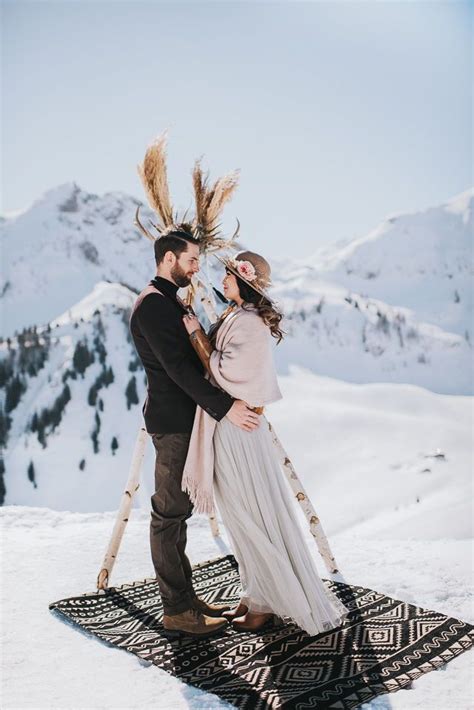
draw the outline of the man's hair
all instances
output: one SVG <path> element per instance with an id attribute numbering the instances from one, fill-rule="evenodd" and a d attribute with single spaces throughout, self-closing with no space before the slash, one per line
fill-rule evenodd
<path id="1" fill-rule="evenodd" d="M 184 231 L 175 230 L 155 240 L 154 245 L 154 250 L 156 265 L 160 265 L 167 251 L 171 251 L 175 254 L 177 258 L 188 249 L 188 244 L 194 244 L 199 246 L 199 241 L 190 234 Z"/>

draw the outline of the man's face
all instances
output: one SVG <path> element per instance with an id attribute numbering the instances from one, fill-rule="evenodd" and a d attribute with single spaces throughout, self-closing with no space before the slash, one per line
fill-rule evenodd
<path id="1" fill-rule="evenodd" d="M 175 262 L 170 271 L 171 279 L 180 287 L 187 287 L 191 282 L 193 275 L 198 272 L 200 267 L 199 262 L 199 249 L 198 245 L 192 244 L 189 243 L 186 251 L 182 252 L 178 258 L 175 257 Z"/>

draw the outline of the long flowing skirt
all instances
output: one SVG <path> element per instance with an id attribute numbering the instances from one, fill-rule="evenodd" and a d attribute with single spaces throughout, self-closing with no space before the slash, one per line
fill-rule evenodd
<path id="1" fill-rule="evenodd" d="M 266 422 L 263 416 L 259 427 L 251 432 L 244 431 L 224 417 L 217 425 L 214 436 L 215 468 L 214 481 L 214 495 L 238 565 L 243 592 L 242 600 L 252 611 L 260 613 L 272 612 L 281 617 L 288 617 L 309 634 L 314 635 L 339 626 L 347 616 L 348 610 L 320 579 L 313 557 L 316 547 L 310 551 L 299 523 L 291 490 L 286 480 Z"/>

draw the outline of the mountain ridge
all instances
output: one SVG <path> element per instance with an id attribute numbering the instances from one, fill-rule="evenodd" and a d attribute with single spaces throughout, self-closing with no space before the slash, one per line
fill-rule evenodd
<path id="1" fill-rule="evenodd" d="M 145 396 L 146 381 L 128 329 L 128 318 L 137 294 L 155 273 L 152 245 L 132 227 L 137 200 L 114 192 L 102 198 L 85 193 L 74 183 L 67 183 L 36 202 L 33 208 L 2 224 L 9 270 L 1 287 L 1 306 L 10 318 L 10 331 L 0 341 L 0 372 L 3 389 L 0 405 L 0 433 L 5 456 L 0 459 L 0 503 L 5 499 L 5 485 L 9 502 L 49 501 L 48 506 L 73 506 L 84 482 L 93 480 L 96 494 L 105 501 L 114 466 L 126 471 Z M 362 246 L 352 250 L 364 269 L 377 267 L 371 277 L 340 258 L 344 251 L 339 245 L 337 268 L 323 269 L 303 261 L 273 262 L 273 297 L 284 314 L 282 324 L 287 337 L 273 350 L 279 376 L 289 374 L 295 366 L 320 376 L 354 384 L 388 383 L 419 387 L 445 395 L 473 395 L 469 244 L 472 221 L 472 190 L 428 212 L 428 222 L 420 213 L 388 222 L 367 242 L 372 250 L 372 265 L 363 262 Z M 413 251 L 410 268 L 403 268 L 403 259 L 387 278 L 386 252 L 378 248 L 390 229 L 393 243 L 406 247 L 412 235 L 418 248 Z M 212 259 L 203 270 L 219 288 L 223 267 Z M 58 487 L 46 471 L 61 471 L 66 460 L 71 480 Z M 420 272 L 420 244 L 430 243 L 431 268 Z M 204 326 L 208 323 L 199 303 L 196 307 Z M 38 478 L 42 478 L 40 498 L 35 492 Z M 431 242 L 445 246 L 443 251 L 432 247 Z"/>

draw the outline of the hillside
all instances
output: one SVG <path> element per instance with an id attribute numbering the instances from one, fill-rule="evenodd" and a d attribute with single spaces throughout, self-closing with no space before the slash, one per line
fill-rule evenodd
<path id="1" fill-rule="evenodd" d="M 287 372 L 289 363 L 300 364 L 318 373 L 355 382 L 382 381 L 413 383 L 444 393 L 469 394 L 474 390 L 470 364 L 472 353 L 472 219 L 473 189 L 439 206 L 411 214 L 390 216 L 370 233 L 345 244 L 327 247 L 306 258 L 272 262 L 274 287 L 272 293 L 286 315 L 285 325 L 289 338 L 275 351 L 280 372 Z M 153 275 L 155 270 L 151 245 L 133 226 L 137 200 L 117 192 L 99 196 L 83 191 L 73 182 L 49 191 L 23 213 L 3 221 L 2 234 L 6 270 L 0 290 L 4 336 L 24 328 L 45 325 L 86 298 L 98 282 L 119 283 L 138 293 Z M 213 259 L 202 267 L 219 288 L 222 274 L 221 265 Z M 152 214 L 143 208 L 143 219 Z"/>

